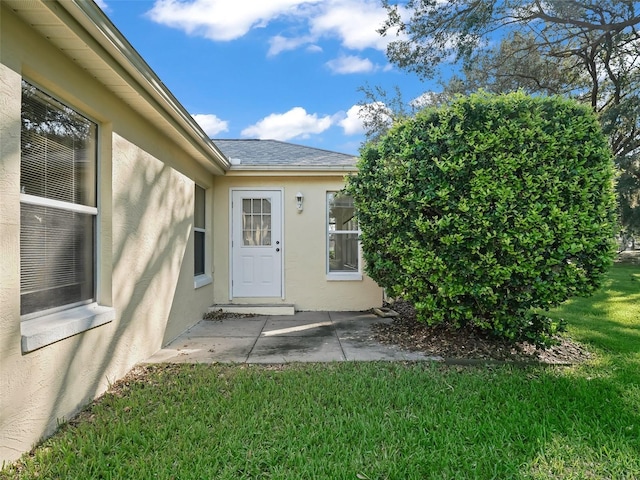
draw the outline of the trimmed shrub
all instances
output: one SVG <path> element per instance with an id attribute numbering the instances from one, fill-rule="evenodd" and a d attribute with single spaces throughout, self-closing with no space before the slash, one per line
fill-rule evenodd
<path id="1" fill-rule="evenodd" d="M 615 203 L 613 159 L 594 112 L 574 101 L 557 97 L 532 97 L 519 93 L 495 96 L 483 93 L 461 98 L 440 109 L 428 109 L 395 126 L 379 142 L 363 145 L 358 174 L 349 179 L 347 191 L 355 200 L 367 273 L 394 297 L 401 296 L 415 304 L 418 318 L 431 324 L 447 322 L 459 327 L 469 323 L 502 337 L 545 344 L 558 328 L 542 312 L 576 295 L 588 295 L 599 287 L 614 256 Z"/>

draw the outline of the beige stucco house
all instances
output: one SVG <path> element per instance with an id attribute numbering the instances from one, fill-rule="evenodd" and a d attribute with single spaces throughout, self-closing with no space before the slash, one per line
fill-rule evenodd
<path id="1" fill-rule="evenodd" d="M 43 1 L 0 0 L 0 463 L 14 460 L 127 372 L 198 321 L 211 305 L 249 305 L 256 308 L 279 307 L 301 310 L 362 310 L 381 304 L 382 290 L 363 274 L 350 198 L 336 194 L 344 185 L 344 176 L 355 170 L 353 157 L 279 142 L 238 140 L 212 142 L 96 5 L 88 0 Z"/>

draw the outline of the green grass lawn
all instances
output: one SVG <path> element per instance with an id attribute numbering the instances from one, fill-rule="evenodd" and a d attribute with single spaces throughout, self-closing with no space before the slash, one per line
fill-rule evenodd
<path id="1" fill-rule="evenodd" d="M 250 479 L 420 479 L 511 478 L 556 479 L 640 479 L 640 267 L 614 266 L 604 289 L 589 299 L 575 299 L 552 313 L 568 320 L 570 335 L 596 353 L 591 363 L 572 367 L 447 367 L 435 364 L 349 363 L 277 367 L 200 365 L 148 366 L 146 376 L 110 391 L 77 420 L 64 426 L 17 465 L 0 472 L 0 478 Z"/>

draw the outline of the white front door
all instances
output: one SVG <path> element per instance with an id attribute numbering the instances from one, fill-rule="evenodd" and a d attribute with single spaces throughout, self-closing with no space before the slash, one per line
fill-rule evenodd
<path id="1" fill-rule="evenodd" d="M 269 191 L 255 190 L 232 190 L 231 200 L 232 244 L 231 250 L 232 262 L 231 267 L 232 297 L 282 297 L 282 257 L 283 253 L 282 230 L 282 193 L 278 190 Z"/>

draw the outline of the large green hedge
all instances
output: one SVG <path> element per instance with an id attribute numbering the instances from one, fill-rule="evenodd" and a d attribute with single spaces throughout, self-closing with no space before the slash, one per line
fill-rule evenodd
<path id="1" fill-rule="evenodd" d="M 553 307 L 575 295 L 587 295 L 599 287 L 614 254 L 615 208 L 613 157 L 592 110 L 573 101 L 554 97 L 531 97 L 522 93 L 494 96 L 482 93 L 462 98 L 443 108 L 426 110 L 396 126 L 379 141 L 362 147 L 358 174 L 350 179 L 347 190 L 354 197 L 362 234 L 362 243 L 367 273 L 393 296 L 402 296 L 414 304 L 420 319 L 433 324 L 447 321 L 458 326 L 470 323 L 503 337 L 546 342 L 556 326 L 538 312 Z"/>

